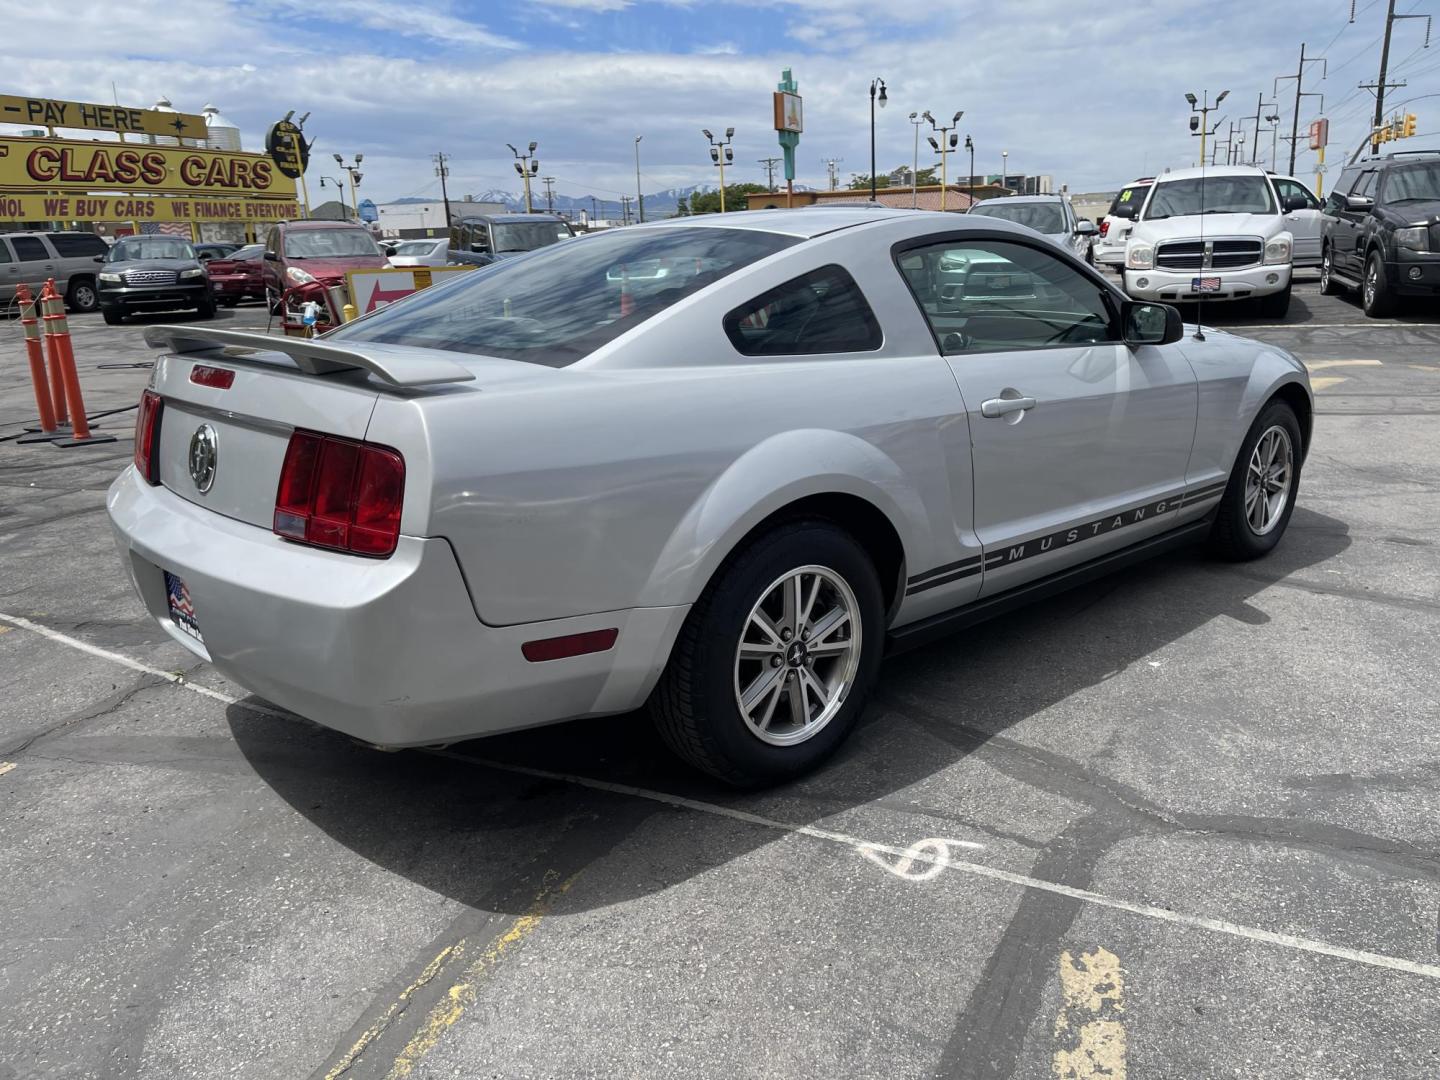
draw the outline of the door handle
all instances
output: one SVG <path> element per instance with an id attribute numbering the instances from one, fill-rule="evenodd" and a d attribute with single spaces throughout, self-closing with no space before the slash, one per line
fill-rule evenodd
<path id="1" fill-rule="evenodd" d="M 1018 412 L 1022 412 L 1035 407 L 1037 403 L 1033 397 L 1001 397 L 981 402 L 981 415 L 986 418 L 999 418 Z"/>

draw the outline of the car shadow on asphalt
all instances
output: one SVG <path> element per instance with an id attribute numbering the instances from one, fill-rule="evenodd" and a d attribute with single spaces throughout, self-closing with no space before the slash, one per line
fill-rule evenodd
<path id="1" fill-rule="evenodd" d="M 524 911 L 534 892 L 516 886 L 512 859 L 496 855 L 512 843 L 533 847 L 533 863 L 576 874 L 662 816 L 683 813 L 672 806 L 490 767 L 485 761 L 658 791 L 767 815 L 797 827 L 889 798 L 944 771 L 1011 727 L 1111 677 L 1217 619 L 1258 625 L 1269 619 L 1251 600 L 1267 587 L 1339 556 L 1351 543 L 1346 523 L 1298 506 L 1283 543 L 1266 559 L 1240 565 L 1213 561 L 1200 549 L 1185 550 L 1141 565 L 885 662 L 875 697 L 853 735 L 830 762 L 805 778 L 769 791 L 737 792 L 697 774 L 665 751 L 642 713 L 567 723 L 456 745 L 443 755 L 419 751 L 383 753 L 305 721 L 231 705 L 226 715 L 238 747 L 262 780 L 316 827 L 360 857 L 429 889 L 486 911 Z M 776 840 L 780 832 L 735 822 L 718 821 L 652 857 L 646 875 L 602 875 L 605 884 L 571 893 L 565 905 L 572 910 L 604 906 L 665 889 Z"/>

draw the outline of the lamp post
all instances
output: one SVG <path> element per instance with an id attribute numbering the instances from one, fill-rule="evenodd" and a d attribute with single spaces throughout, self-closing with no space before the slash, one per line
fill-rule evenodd
<path id="1" fill-rule="evenodd" d="M 516 159 L 513 164 L 515 169 L 522 177 L 524 185 L 525 213 L 533 213 L 531 190 L 531 178 L 538 174 L 539 166 L 538 158 L 533 157 L 538 144 L 532 140 L 528 145 L 528 151 L 522 154 L 513 144 L 506 144 Z"/>
<path id="2" fill-rule="evenodd" d="M 725 192 L 724 169 L 726 164 L 733 161 L 733 152 L 731 145 L 733 139 L 734 127 L 727 127 L 724 140 L 717 141 L 708 129 L 701 129 L 710 144 L 709 150 L 713 165 L 718 166 L 720 179 L 720 213 L 725 213 Z"/>
<path id="3" fill-rule="evenodd" d="M 912 165 L 912 208 L 918 208 L 918 149 L 920 126 L 924 122 L 917 112 L 911 112 L 908 119 L 914 126 L 914 153 Z"/>
<path id="4" fill-rule="evenodd" d="M 1278 135 L 1280 115 L 1277 114 L 1266 115 L 1265 119 L 1272 133 L 1272 144 L 1271 167 L 1272 171 L 1277 168 L 1276 161 L 1278 150 Z"/>
<path id="5" fill-rule="evenodd" d="M 1185 98 L 1191 107 L 1192 117 L 1190 124 L 1192 136 L 1197 135 L 1201 139 L 1200 160 L 1203 166 L 1205 160 L 1206 140 L 1216 132 L 1209 128 L 1208 113 L 1217 110 L 1230 91 L 1226 90 L 1220 93 L 1212 106 L 1208 101 L 1208 91 L 1203 92 L 1200 102 L 1193 93 L 1186 93 Z"/>
<path id="6" fill-rule="evenodd" d="M 338 166 L 348 173 L 350 180 L 350 185 L 352 197 L 352 204 L 356 207 L 358 215 L 358 196 L 356 192 L 356 188 L 363 178 L 363 174 L 357 171 L 363 159 L 363 153 L 356 153 L 354 163 L 350 165 L 345 164 L 343 157 L 337 153 L 333 157 Z"/>
<path id="7" fill-rule="evenodd" d="M 883 109 L 887 102 L 886 86 L 882 78 L 877 77 L 871 80 L 869 88 L 870 104 L 870 126 L 871 202 L 877 202 L 877 196 L 875 133 L 875 110 L 878 90 L 878 105 Z"/>
<path id="8" fill-rule="evenodd" d="M 1002 150 L 1002 163 L 1001 186 L 1009 191 L 1008 162 L 1008 150 Z"/>
<path id="9" fill-rule="evenodd" d="M 958 146 L 958 134 L 953 134 L 960 118 L 964 115 L 963 110 L 956 111 L 950 125 L 940 125 L 927 109 L 921 116 L 931 124 L 933 130 L 940 135 L 939 141 L 933 136 L 928 136 L 927 140 L 935 151 L 941 155 L 942 180 L 940 209 L 944 212 L 947 208 L 948 180 L 948 153 Z"/>
<path id="10" fill-rule="evenodd" d="M 974 198 L 974 160 L 975 148 L 971 135 L 966 135 L 964 146 L 969 153 L 969 174 L 968 193 L 971 199 L 973 206 Z"/>
<path id="11" fill-rule="evenodd" d="M 634 145 L 637 191 L 637 207 L 639 223 L 644 223 L 643 193 L 641 189 L 640 156 L 640 144 L 644 135 L 637 135 L 634 139 Z"/>
<path id="12" fill-rule="evenodd" d="M 348 219 L 348 211 L 343 198 L 344 190 L 343 181 L 337 178 L 322 175 L 320 178 L 322 191 L 328 182 L 336 187 L 339 199 L 342 209 L 342 219 Z"/>

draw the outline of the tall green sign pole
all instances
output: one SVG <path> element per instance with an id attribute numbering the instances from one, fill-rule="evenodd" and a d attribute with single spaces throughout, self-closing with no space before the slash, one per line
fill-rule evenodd
<path id="1" fill-rule="evenodd" d="M 787 184 L 787 207 L 793 206 L 793 183 L 795 176 L 795 153 L 803 127 L 802 99 L 798 93 L 798 85 L 792 76 L 791 68 L 783 69 L 781 81 L 774 96 L 774 117 L 779 143 L 784 157 L 784 173 Z"/>

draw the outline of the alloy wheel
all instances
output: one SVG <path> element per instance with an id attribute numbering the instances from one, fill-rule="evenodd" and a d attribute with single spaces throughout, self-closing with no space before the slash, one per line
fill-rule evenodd
<path id="1" fill-rule="evenodd" d="M 1364 285 L 1364 303 L 1367 308 L 1373 307 L 1378 287 L 1378 266 L 1376 261 L 1372 258 L 1367 268 Z"/>
<path id="2" fill-rule="evenodd" d="M 1275 425 L 1267 429 L 1256 443 L 1246 473 L 1245 496 L 1245 513 L 1248 526 L 1255 535 L 1262 536 L 1272 531 L 1282 518 L 1289 501 L 1294 471 L 1293 450 L 1290 434 L 1283 426 Z"/>
<path id="3" fill-rule="evenodd" d="M 73 306 L 79 311 L 92 311 L 97 305 L 97 298 L 95 290 L 90 286 L 83 284 L 75 285 L 72 297 Z"/>
<path id="4" fill-rule="evenodd" d="M 1331 278 L 1331 254 L 1327 249 L 1322 260 L 1320 280 L 1320 288 L 1322 293 L 1328 290 Z"/>
<path id="5" fill-rule="evenodd" d="M 734 660 L 734 690 L 736 703 L 749 730 L 759 739 L 774 746 L 790 746 L 810 740 L 839 713 L 854 684 L 861 658 L 862 632 L 857 601 L 849 584 L 834 571 L 816 564 L 792 569 L 765 588 L 746 619 Z"/>

